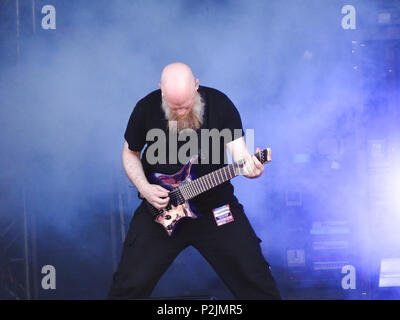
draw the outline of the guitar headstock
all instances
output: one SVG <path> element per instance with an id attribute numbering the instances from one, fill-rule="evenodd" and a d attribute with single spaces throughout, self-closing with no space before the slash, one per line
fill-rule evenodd
<path id="1" fill-rule="evenodd" d="M 267 163 L 271 161 L 271 148 L 266 148 L 262 150 L 259 150 L 261 151 L 255 153 L 254 156 L 263 164 Z M 236 161 L 234 164 L 235 175 L 243 175 L 244 173 L 244 168 L 245 160 L 241 159 L 243 160 Z"/>
<path id="2" fill-rule="evenodd" d="M 267 163 L 271 161 L 271 148 L 265 148 L 265 149 L 258 151 L 260 152 L 255 153 L 256 158 L 262 163 L 262 164 Z"/>

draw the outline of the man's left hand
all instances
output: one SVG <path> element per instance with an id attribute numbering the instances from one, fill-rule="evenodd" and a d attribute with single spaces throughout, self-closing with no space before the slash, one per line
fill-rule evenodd
<path id="1" fill-rule="evenodd" d="M 260 177 L 264 171 L 264 167 L 258 159 L 253 155 L 246 158 L 244 169 L 245 173 L 244 176 L 251 179 Z M 256 152 L 260 152 L 260 148 L 256 148 Z"/>

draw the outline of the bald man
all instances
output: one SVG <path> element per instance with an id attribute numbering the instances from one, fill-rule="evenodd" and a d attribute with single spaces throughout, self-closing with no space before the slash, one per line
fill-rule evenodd
<path id="1" fill-rule="evenodd" d="M 234 194 L 234 189 L 229 180 L 202 194 L 191 200 L 191 204 L 196 211 L 198 219 L 182 219 L 176 227 L 171 237 L 160 224 L 155 222 L 145 202 L 158 209 L 165 208 L 169 202 L 169 191 L 158 184 L 149 183 L 148 177 L 152 173 L 175 174 L 187 163 L 181 161 L 179 150 L 187 141 L 178 138 L 182 132 L 191 132 L 197 136 L 194 143 L 198 143 L 199 157 L 198 162 L 193 165 L 197 176 L 201 177 L 226 165 L 226 149 L 235 161 L 245 158 L 244 176 L 248 178 L 257 178 L 263 174 L 263 166 L 248 150 L 243 137 L 244 133 L 239 113 L 229 98 L 218 90 L 200 85 L 189 66 L 182 63 L 172 63 L 163 69 L 159 85 L 160 89 L 154 91 L 139 101 L 132 112 L 124 135 L 125 139 L 122 155 L 122 163 L 128 177 L 137 188 L 139 197 L 143 200 L 134 213 L 123 247 L 121 259 L 117 270 L 114 275 L 109 294 L 109 299 L 136 299 L 149 297 L 161 276 L 182 250 L 189 246 L 195 247 L 210 264 L 237 299 L 280 299 L 280 295 L 271 273 L 269 264 L 263 256 L 260 245 L 261 241 L 255 233 L 246 216 L 242 205 Z M 212 130 L 220 132 L 224 130 L 232 133 L 232 139 L 227 141 L 217 134 L 217 140 L 213 135 L 204 148 L 201 130 Z M 167 161 L 155 161 L 150 151 L 161 141 L 165 141 L 164 156 Z M 165 138 L 156 141 L 147 134 L 153 130 L 165 133 Z M 218 222 L 217 212 L 224 212 L 224 223 Z M 209 161 L 215 158 L 219 161 Z"/>

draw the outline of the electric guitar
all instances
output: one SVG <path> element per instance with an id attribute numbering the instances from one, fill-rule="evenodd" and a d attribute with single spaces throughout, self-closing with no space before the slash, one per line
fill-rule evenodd
<path id="1" fill-rule="evenodd" d="M 160 210 L 156 208 L 143 198 L 147 205 L 156 222 L 162 225 L 170 237 L 172 235 L 176 225 L 181 218 L 190 218 L 194 219 L 198 218 L 189 200 L 235 177 L 244 173 L 244 160 L 240 160 L 198 178 L 197 179 L 191 171 L 193 163 L 198 156 L 196 155 L 180 170 L 176 173 L 172 175 L 167 175 L 159 173 L 152 173 L 149 177 L 149 181 L 154 184 L 158 184 L 164 188 L 170 190 L 169 195 L 170 200 L 168 204 L 165 208 Z M 266 148 L 254 154 L 259 161 L 263 164 L 271 161 L 271 148 Z"/>

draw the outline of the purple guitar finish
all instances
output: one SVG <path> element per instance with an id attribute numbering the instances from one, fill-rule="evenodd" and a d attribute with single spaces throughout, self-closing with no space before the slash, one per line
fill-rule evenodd
<path id="1" fill-rule="evenodd" d="M 184 200 L 178 193 L 173 193 L 174 191 L 195 179 L 195 175 L 192 171 L 192 165 L 198 156 L 193 156 L 190 160 L 183 168 L 173 175 L 167 175 L 159 173 L 154 173 L 150 175 L 149 179 L 152 183 L 157 184 L 170 191 L 170 204 L 164 209 L 158 210 L 157 209 L 152 206 L 151 211 L 152 210 L 155 215 L 155 221 L 161 224 L 171 236 L 175 227 L 179 220 L 186 217 L 194 219 L 199 218 L 189 201 L 180 202 Z M 153 211 L 157 210 L 157 213 Z"/>
<path id="2" fill-rule="evenodd" d="M 196 178 L 192 169 L 192 165 L 199 155 L 195 155 L 181 170 L 172 175 L 168 175 L 159 173 L 153 173 L 148 177 L 150 182 L 161 186 L 170 191 L 169 196 L 170 200 L 166 208 L 159 210 L 153 206 L 146 200 L 145 201 L 154 217 L 155 221 L 163 226 L 170 237 L 172 235 L 176 225 L 182 218 L 188 218 L 197 219 L 199 215 L 193 205 L 191 205 L 189 200 L 243 173 L 243 169 L 245 161 L 241 160 L 228 165 L 198 178 Z M 267 148 L 260 151 L 255 154 L 256 158 L 263 164 L 271 161 L 271 149 Z"/>

